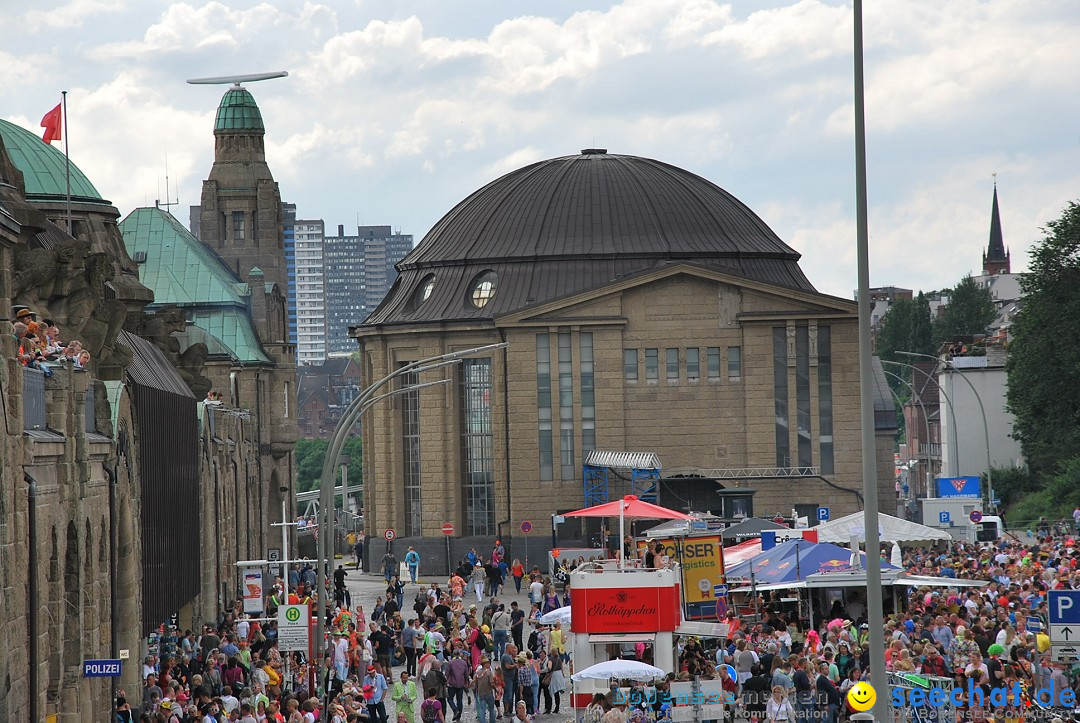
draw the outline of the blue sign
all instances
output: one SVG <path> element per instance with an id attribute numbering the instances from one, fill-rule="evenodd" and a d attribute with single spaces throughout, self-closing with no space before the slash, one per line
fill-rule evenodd
<path id="1" fill-rule="evenodd" d="M 694 531 L 708 531 L 708 522 L 704 520 L 691 520 L 690 523 L 690 529 Z"/>
<path id="2" fill-rule="evenodd" d="M 830 507 L 818 507 L 817 510 L 817 518 L 819 522 L 825 522 L 830 520 Z"/>
<path id="3" fill-rule="evenodd" d="M 937 478 L 938 498 L 981 498 L 981 478 L 977 476 L 965 476 L 961 477 L 943 477 Z"/>
<path id="4" fill-rule="evenodd" d="M 1043 627 L 1042 623 L 1040 618 L 1032 616 L 1027 618 L 1027 630 L 1034 632 L 1041 632 Z"/>
<path id="5" fill-rule="evenodd" d="M 718 584 L 713 586 L 713 592 L 714 596 L 718 598 L 726 596 L 728 593 L 728 588 L 726 584 Z"/>
<path id="6" fill-rule="evenodd" d="M 971 522 L 977 524 L 981 522 L 983 517 L 981 512 L 978 510 L 974 510 L 969 514 L 969 518 Z"/>
<path id="7" fill-rule="evenodd" d="M 939 511 L 939 523 L 944 524 L 951 524 L 951 513 L 948 511 Z"/>
<path id="8" fill-rule="evenodd" d="M 1048 620 L 1050 625 L 1063 624 L 1080 624 L 1080 590 L 1049 590 L 1048 595 L 1048 605 L 1049 611 Z"/>
<path id="9" fill-rule="evenodd" d="M 100 660 L 85 660 L 83 666 L 83 673 L 84 677 L 119 677 L 121 674 L 121 660 L 117 659 L 102 659 Z"/>

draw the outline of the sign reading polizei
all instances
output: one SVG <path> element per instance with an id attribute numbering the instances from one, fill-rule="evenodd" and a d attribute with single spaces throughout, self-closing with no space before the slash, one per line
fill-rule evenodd
<path id="1" fill-rule="evenodd" d="M 100 659 L 98 660 L 85 660 L 83 666 L 83 673 L 84 677 L 120 677 L 122 664 L 120 659 Z"/>
<path id="2" fill-rule="evenodd" d="M 678 587 L 665 587 L 587 588 L 574 590 L 571 626 L 575 633 L 607 633 L 673 631 L 677 624 L 680 611 Z"/>

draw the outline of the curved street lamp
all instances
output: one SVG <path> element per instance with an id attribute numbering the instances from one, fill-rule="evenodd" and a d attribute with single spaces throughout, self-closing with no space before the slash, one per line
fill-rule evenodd
<path id="1" fill-rule="evenodd" d="M 968 386 L 977 400 L 983 423 L 987 466 L 986 472 L 987 476 L 988 505 L 992 509 L 994 508 L 993 499 L 992 468 L 990 450 L 990 444 L 987 420 L 983 403 L 980 395 L 974 386 L 959 369 L 952 364 L 951 360 L 920 353 L 903 351 L 897 351 L 900 355 L 930 359 L 953 369 Z M 959 473 L 959 464 L 956 471 Z"/>
<path id="2" fill-rule="evenodd" d="M 951 413 L 949 418 L 951 419 L 955 438 L 958 438 L 958 432 L 957 419 L 954 406 L 950 396 L 944 390 L 938 381 L 931 375 L 924 370 L 913 365 L 900 362 L 881 360 L 883 364 L 891 365 L 907 369 L 918 372 L 924 376 L 928 382 L 932 383 L 937 389 L 940 397 L 944 399 Z M 957 447 L 955 443 L 951 446 L 957 470 L 959 467 Z"/>
<path id="3" fill-rule="evenodd" d="M 345 442 L 356 422 L 364 411 L 373 403 L 393 394 L 375 395 L 379 390 L 394 379 L 405 374 L 414 373 L 418 374 L 461 363 L 464 358 L 507 347 L 506 341 L 429 357 L 406 364 L 371 384 L 352 400 L 343 412 L 331 436 L 320 479 L 320 521 L 324 547 L 317 545 L 317 607 L 316 637 L 313 647 L 317 656 L 316 671 L 325 651 L 325 568 L 332 553 L 330 541 L 333 537 L 331 518 L 336 467 Z M 321 553 L 325 549 L 326 557 Z"/>
<path id="4" fill-rule="evenodd" d="M 925 405 L 920 396 L 916 394 L 913 386 L 899 375 L 883 370 L 886 376 L 893 378 L 906 386 L 911 392 L 913 398 L 922 409 L 922 414 L 926 435 L 927 444 L 926 461 L 926 476 L 925 485 L 928 497 L 931 489 L 930 479 L 932 471 L 930 457 L 930 429 L 928 416 Z M 890 389 L 895 401 L 901 402 L 899 396 Z"/>

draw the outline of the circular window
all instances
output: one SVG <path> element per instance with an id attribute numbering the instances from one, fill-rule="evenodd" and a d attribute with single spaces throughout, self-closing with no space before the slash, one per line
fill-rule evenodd
<path id="1" fill-rule="evenodd" d="M 477 308 L 483 308 L 495 295 L 497 288 L 498 279 L 497 274 L 493 271 L 489 270 L 483 272 L 476 277 L 472 285 L 470 295 L 470 299 L 473 305 Z"/>
<path id="2" fill-rule="evenodd" d="M 422 279 L 415 291 L 413 297 L 413 305 L 418 306 L 426 301 L 431 295 L 435 286 L 435 278 L 433 274 L 429 274 Z"/>

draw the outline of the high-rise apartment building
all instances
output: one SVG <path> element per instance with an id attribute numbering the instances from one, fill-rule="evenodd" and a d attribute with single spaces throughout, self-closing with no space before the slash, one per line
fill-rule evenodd
<path id="1" fill-rule="evenodd" d="M 343 225 L 338 225 L 338 235 L 324 238 L 324 263 L 327 331 L 326 344 L 328 355 L 345 355 L 355 351 L 356 343 L 348 336 L 348 327 L 360 324 L 379 305 L 397 277 L 395 266 L 413 247 L 413 236 L 408 234 L 393 233 L 391 226 L 359 226 L 355 235 L 345 235 Z"/>
<path id="2" fill-rule="evenodd" d="M 293 227 L 295 250 L 295 273 L 297 329 L 297 365 L 320 364 L 326 359 L 327 347 L 326 283 L 324 268 L 324 221 L 296 219 Z"/>
<path id="3" fill-rule="evenodd" d="M 291 203 L 282 203 L 284 243 L 288 284 L 287 306 L 289 333 L 289 341 L 296 346 L 297 340 L 296 282 L 294 225 L 296 220 L 296 205 Z M 194 214 L 191 220 L 194 226 L 195 222 Z"/>

